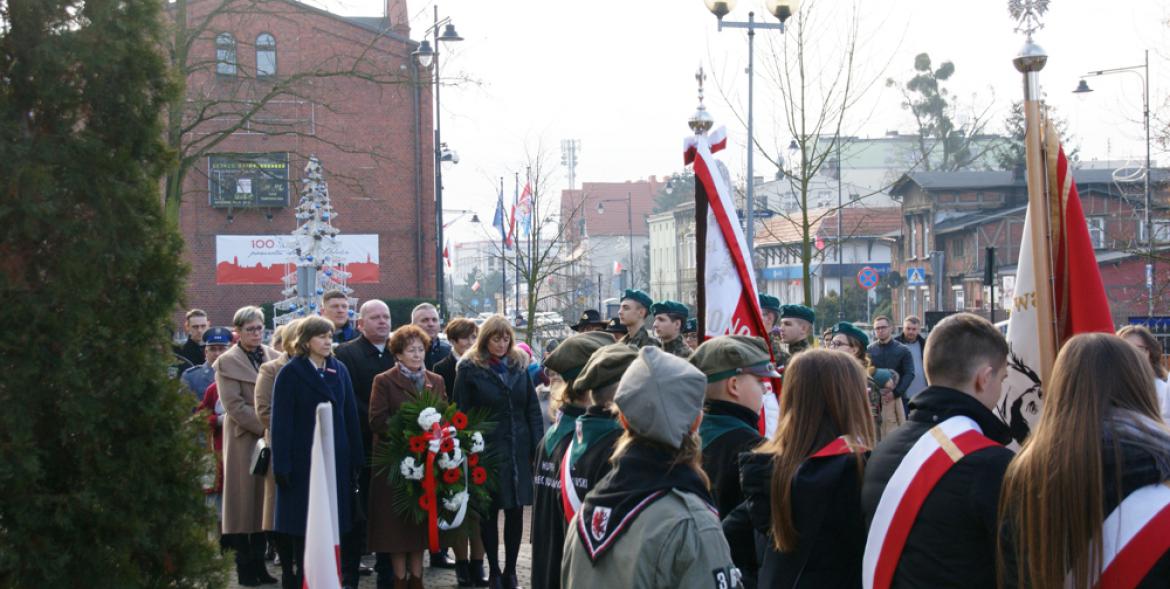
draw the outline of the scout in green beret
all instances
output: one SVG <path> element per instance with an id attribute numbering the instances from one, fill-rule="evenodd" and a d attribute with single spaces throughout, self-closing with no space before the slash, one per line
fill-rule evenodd
<path id="1" fill-rule="evenodd" d="M 738 454 L 754 449 L 763 439 L 759 432 L 760 415 L 766 390 L 765 379 L 779 377 L 763 339 L 758 337 L 735 335 L 713 337 L 698 347 L 691 359 L 691 363 L 701 370 L 707 378 L 704 408 L 704 418 L 699 430 L 702 443 L 702 464 L 711 482 L 712 494 L 720 514 L 729 513 L 744 500 L 739 483 Z"/>
<path id="2" fill-rule="evenodd" d="M 578 389 L 588 391 L 593 404 L 576 421 L 574 434 L 562 461 L 560 475 L 560 486 L 563 502 L 572 505 L 578 504 L 588 493 L 613 468 L 610 459 L 622 430 L 613 406 L 613 400 L 622 376 L 638 356 L 638 351 L 630 345 L 615 343 L 596 350 L 582 371 L 575 384 Z M 572 514 L 566 512 L 564 522 L 571 520 Z"/>
<path id="3" fill-rule="evenodd" d="M 778 298 L 761 292 L 758 296 L 758 301 L 761 308 L 765 336 L 770 344 L 774 358 L 778 365 L 784 365 L 788 357 L 785 353 L 783 343 L 779 335 L 778 325 L 782 306 Z"/>
<path id="4" fill-rule="evenodd" d="M 809 339 L 812 334 L 816 316 L 815 311 L 807 306 L 795 304 L 781 305 L 780 318 L 780 338 L 787 348 L 787 356 L 785 363 L 794 355 L 809 348 Z"/>
<path id="5" fill-rule="evenodd" d="M 637 289 L 626 289 L 621 299 L 619 309 L 619 320 L 626 328 L 627 334 L 619 341 L 640 348 L 647 346 L 661 347 L 659 343 L 649 332 L 645 324 L 653 302 L 645 292 Z"/>
<path id="6" fill-rule="evenodd" d="M 697 348 L 699 344 L 698 339 L 698 326 L 696 318 L 690 318 L 684 323 L 683 336 L 684 342 L 692 351 Z"/>
<path id="7" fill-rule="evenodd" d="M 579 377 L 594 352 L 607 345 L 614 345 L 612 336 L 602 332 L 587 332 L 568 337 L 546 356 L 543 365 L 561 377 L 563 383 L 554 384 L 552 396 L 557 407 L 554 426 L 548 430 L 537 449 L 534 498 L 532 515 L 533 553 L 533 579 L 559 579 L 560 568 L 551 564 L 560 562 L 565 528 L 559 477 L 559 467 L 572 438 L 577 418 L 583 416 L 590 401 L 588 390 L 578 386 Z"/>
<path id="8" fill-rule="evenodd" d="M 830 342 L 830 347 L 841 347 L 833 344 L 840 339 L 835 337 L 839 334 L 845 336 L 848 344 L 856 347 L 863 351 L 867 349 L 869 344 L 869 339 L 866 334 L 851 323 L 842 321 L 834 325 L 832 329 L 832 333 L 834 337 Z M 852 338 L 855 342 L 848 342 L 848 338 Z"/>
<path id="9" fill-rule="evenodd" d="M 661 343 L 661 347 L 666 351 L 685 359 L 689 358 L 692 352 L 680 336 L 684 323 L 688 320 L 689 312 L 684 304 L 673 301 L 662 301 L 651 306 L 651 314 L 654 318 L 653 326 L 656 335 Z"/>

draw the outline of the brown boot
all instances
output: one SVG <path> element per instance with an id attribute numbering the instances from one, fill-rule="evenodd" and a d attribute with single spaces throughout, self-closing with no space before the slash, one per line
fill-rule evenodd
<path id="1" fill-rule="evenodd" d="M 407 589 L 424 589 L 422 578 L 413 576 L 408 581 Z"/>
<path id="2" fill-rule="evenodd" d="M 395 577 L 394 582 L 393 589 L 408 589 L 408 583 L 407 578 L 403 577 Z"/>

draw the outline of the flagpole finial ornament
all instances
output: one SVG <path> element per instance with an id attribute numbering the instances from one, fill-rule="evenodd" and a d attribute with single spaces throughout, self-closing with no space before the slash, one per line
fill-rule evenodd
<path id="1" fill-rule="evenodd" d="M 695 74 L 695 78 L 698 84 L 698 99 L 699 103 L 697 109 L 692 115 L 688 123 L 690 127 L 696 135 L 704 135 L 710 130 L 713 125 L 713 119 L 710 114 L 706 111 L 703 101 L 704 97 L 703 86 L 706 76 L 701 66 Z"/>
<path id="2" fill-rule="evenodd" d="M 1026 34 L 1025 42 L 1019 53 L 1013 60 L 1016 69 L 1022 73 L 1039 72 L 1046 64 L 1047 54 L 1033 39 L 1034 33 L 1044 27 L 1041 17 L 1048 11 L 1050 0 L 1009 0 L 1008 9 L 1011 16 L 1016 22 L 1015 31 Z"/>

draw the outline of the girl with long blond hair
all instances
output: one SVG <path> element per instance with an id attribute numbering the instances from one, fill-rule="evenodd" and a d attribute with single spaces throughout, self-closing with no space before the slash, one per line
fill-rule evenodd
<path id="1" fill-rule="evenodd" d="M 794 357 L 785 369 L 782 392 L 780 422 L 777 435 L 751 454 L 741 455 L 742 485 L 758 544 L 766 546 L 758 578 L 758 587 L 861 587 L 861 564 L 866 538 L 866 525 L 860 502 L 862 476 L 868 451 L 875 438 L 874 423 L 865 395 L 866 377 L 861 365 L 851 357 L 827 350 L 809 350 Z"/>
<path id="2" fill-rule="evenodd" d="M 1148 362 L 1123 340 L 1110 334 L 1084 334 L 1070 338 L 1057 357 L 1039 423 L 1006 471 L 999 509 L 1003 532 L 1000 549 L 1001 584 L 1010 587 L 1170 587 L 1170 523 L 1141 513 L 1154 504 L 1170 505 L 1170 430 L 1158 415 L 1153 384 L 1154 374 Z M 1119 503 L 1128 521 L 1116 527 Z M 1123 546 L 1128 530 L 1145 529 Z M 1163 517 L 1170 518 L 1170 509 L 1162 508 Z M 1129 559 L 1136 554 L 1146 558 Z"/>

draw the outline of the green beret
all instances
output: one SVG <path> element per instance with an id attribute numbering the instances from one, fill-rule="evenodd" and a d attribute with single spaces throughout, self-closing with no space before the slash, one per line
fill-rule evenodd
<path id="1" fill-rule="evenodd" d="M 636 289 L 626 289 L 624 292 L 620 300 L 623 301 L 628 299 L 637 302 L 647 309 L 649 310 L 653 305 L 652 299 L 643 291 Z"/>
<path id="2" fill-rule="evenodd" d="M 708 383 L 714 383 L 744 373 L 748 373 L 763 377 L 779 378 L 780 374 L 776 371 L 764 340 L 760 337 L 736 335 L 714 337 L 697 347 L 689 361 L 706 375 Z"/>
<path id="3" fill-rule="evenodd" d="M 685 322 L 682 332 L 685 334 L 697 333 L 698 329 L 697 318 L 688 318 Z"/>
<path id="4" fill-rule="evenodd" d="M 851 323 L 842 321 L 833 326 L 832 331 L 834 335 L 839 334 L 843 334 L 856 339 L 859 340 L 863 349 L 868 347 L 869 339 L 866 334 Z"/>
<path id="5" fill-rule="evenodd" d="M 758 301 L 762 310 L 769 311 L 773 311 L 779 313 L 781 312 L 781 304 L 778 298 L 770 295 L 762 293 L 758 295 Z"/>
<path id="6" fill-rule="evenodd" d="M 810 323 L 815 323 L 816 317 L 815 311 L 811 308 L 803 305 L 795 304 L 787 304 L 780 307 L 780 318 L 795 318 L 804 320 Z"/>
<path id="7" fill-rule="evenodd" d="M 545 357 L 544 366 L 560 375 L 567 384 L 572 384 L 580 373 L 591 356 L 597 349 L 613 343 L 613 337 L 607 334 L 596 332 L 590 332 L 581 334 L 576 334 L 567 338 Z"/>
<path id="8" fill-rule="evenodd" d="M 677 315 L 685 321 L 689 315 L 689 311 L 687 307 L 681 303 L 668 300 L 653 304 L 650 308 L 650 315 L 655 316 L 659 314 L 664 314 Z"/>
<path id="9" fill-rule="evenodd" d="M 618 343 L 612 343 L 596 350 L 588 360 L 574 384 L 574 388 L 580 391 L 600 389 L 604 387 L 618 382 L 626 370 L 638 355 L 637 349 L 629 345 Z"/>
<path id="10" fill-rule="evenodd" d="M 873 375 L 873 379 L 878 388 L 883 388 L 894 376 L 894 371 L 887 369 L 876 369 Z"/>

